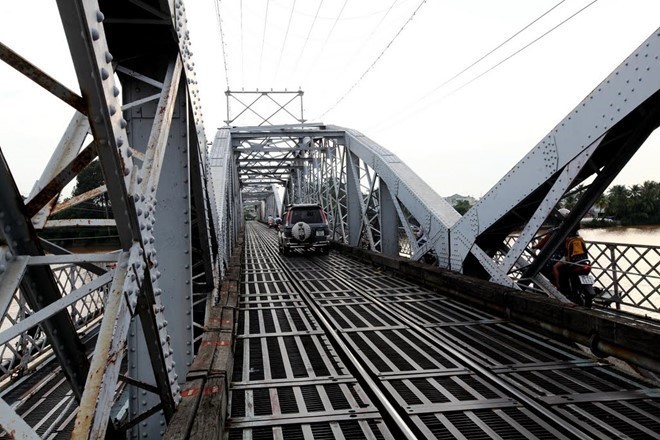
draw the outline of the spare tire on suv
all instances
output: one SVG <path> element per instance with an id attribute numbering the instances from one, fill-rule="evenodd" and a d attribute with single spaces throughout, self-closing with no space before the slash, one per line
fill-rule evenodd
<path id="1" fill-rule="evenodd" d="M 308 249 L 317 250 L 323 254 L 328 254 L 329 250 L 329 238 L 330 232 L 326 214 L 319 204 L 296 204 L 287 206 L 287 211 L 283 218 L 282 225 L 279 230 L 278 240 L 280 253 L 287 256 L 292 249 Z"/>

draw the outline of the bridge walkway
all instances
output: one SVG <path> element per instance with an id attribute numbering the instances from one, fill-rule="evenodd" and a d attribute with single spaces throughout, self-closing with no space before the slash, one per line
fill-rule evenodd
<path id="1" fill-rule="evenodd" d="M 328 256 L 297 253 L 287 258 L 278 255 L 275 231 L 252 221 L 246 228 L 238 325 L 227 429 L 229 439 L 422 438 L 462 439 L 657 438 L 660 434 L 660 388 L 590 355 L 576 347 L 464 305 L 447 296 L 363 264 L 334 251 Z"/>

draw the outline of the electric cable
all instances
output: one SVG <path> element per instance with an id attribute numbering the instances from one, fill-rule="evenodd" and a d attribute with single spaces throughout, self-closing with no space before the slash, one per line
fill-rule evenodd
<path id="1" fill-rule="evenodd" d="M 288 22 L 282 46 L 275 71 L 274 79 L 273 81 L 275 82 L 277 78 L 279 71 L 280 66 L 287 40 L 296 4 L 296 0 L 293 0 L 293 2 Z"/>
<path id="2" fill-rule="evenodd" d="M 316 13 L 309 30 L 301 51 L 292 72 L 292 76 L 294 75 L 297 70 L 298 66 L 303 55 L 315 24 L 318 18 L 320 10 L 323 4 L 324 0 L 320 0 L 319 6 L 318 7 Z"/>
<path id="3" fill-rule="evenodd" d="M 239 3 L 240 11 L 240 30 L 241 52 L 241 78 L 243 81 L 245 77 L 244 72 L 244 41 L 243 34 L 244 36 L 243 27 L 243 0 L 240 0 L 240 5 Z"/>
<path id="4" fill-rule="evenodd" d="M 416 8 L 411 15 L 394 36 L 376 58 L 370 65 L 347 91 L 328 109 L 319 116 L 319 120 L 324 116 L 331 111 L 346 98 L 346 97 L 362 80 L 374 67 L 378 61 L 382 58 L 385 53 L 399 36 L 407 26 L 413 19 L 422 6 L 426 3 L 426 0 L 422 0 Z"/>
<path id="5" fill-rule="evenodd" d="M 220 39 L 225 73 L 226 85 L 227 90 L 231 89 L 230 88 L 229 74 L 229 70 L 226 53 L 225 42 L 225 38 L 222 25 L 222 21 L 219 4 L 221 0 L 213 1 L 216 11 L 217 22 L 219 29 Z"/>
<path id="6" fill-rule="evenodd" d="M 372 30 L 365 40 L 363 41 L 361 46 L 354 53 L 347 64 L 348 65 L 352 65 L 355 59 L 362 51 L 371 40 L 385 20 L 394 7 L 400 0 L 394 0 L 376 25 Z"/>
<path id="7" fill-rule="evenodd" d="M 348 2 L 348 0 L 344 0 L 342 7 L 334 20 L 333 24 L 320 49 L 317 53 L 316 57 L 313 63 L 309 67 L 305 76 L 302 82 L 305 82 L 310 73 L 318 62 L 318 61 L 323 53 L 327 44 L 333 33 L 335 28 L 343 13 Z"/>
<path id="8" fill-rule="evenodd" d="M 417 110 L 413 113 L 409 114 L 398 120 L 391 122 L 392 116 L 388 117 L 385 121 L 375 127 L 396 125 L 408 119 L 412 116 L 426 109 L 430 106 L 438 102 L 451 96 L 474 82 L 539 41 L 546 36 L 572 19 L 597 2 L 599 0 L 594 0 L 583 7 L 524 46 L 495 64 L 466 83 L 437 99 L 430 102 Z M 491 54 L 539 20 L 566 0 L 562 0 L 529 24 L 524 27 L 485 55 L 481 57 L 476 61 L 435 88 L 431 91 L 426 93 L 420 98 L 411 104 L 411 106 L 416 105 L 428 98 L 429 95 L 434 93 L 470 69 Z"/>
<path id="9" fill-rule="evenodd" d="M 263 56 L 263 52 L 265 43 L 265 39 L 267 27 L 268 15 L 270 0 L 266 0 L 266 9 L 265 13 L 263 29 L 262 38 L 262 42 L 260 56 L 259 61 L 258 78 L 258 82 L 260 82 L 261 76 Z"/>

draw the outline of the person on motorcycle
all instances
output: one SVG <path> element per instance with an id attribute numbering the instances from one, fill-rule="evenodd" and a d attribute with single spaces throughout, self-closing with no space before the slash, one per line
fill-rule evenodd
<path id="1" fill-rule="evenodd" d="M 578 229 L 576 226 L 568 235 L 564 241 L 562 248 L 563 257 L 553 265 L 552 271 L 554 285 L 561 291 L 566 291 L 563 289 L 564 274 L 566 266 L 572 264 L 588 260 L 588 256 L 585 243 L 582 237 L 579 236 Z"/>
<path id="2" fill-rule="evenodd" d="M 541 272 L 544 275 L 558 288 L 558 278 L 555 277 L 553 269 L 555 264 L 563 259 L 565 254 L 565 246 L 559 246 L 554 252 L 549 260 L 545 264 Z M 556 226 L 551 229 L 536 243 L 532 247 L 533 249 L 538 250 L 543 249 L 547 243 L 554 235 L 559 226 Z M 570 212 L 567 208 L 560 208 L 558 212 L 562 220 L 567 217 Z"/>

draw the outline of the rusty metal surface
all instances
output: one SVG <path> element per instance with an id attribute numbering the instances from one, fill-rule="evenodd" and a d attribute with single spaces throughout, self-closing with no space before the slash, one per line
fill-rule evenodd
<path id="1" fill-rule="evenodd" d="M 5 45 L 0 42 L 0 58 L 12 67 L 30 79 L 83 114 L 87 115 L 87 107 L 83 98 L 55 80 Z"/>
<path id="2" fill-rule="evenodd" d="M 66 166 L 42 189 L 26 203 L 26 215 L 31 218 L 36 214 L 57 195 L 63 190 L 66 185 L 76 178 L 79 173 L 97 157 L 97 152 L 96 147 L 92 142 L 88 146 L 83 149 L 73 161 Z M 65 209 L 62 206 L 59 210 Z M 71 206 L 70 202 L 67 206 Z"/>

